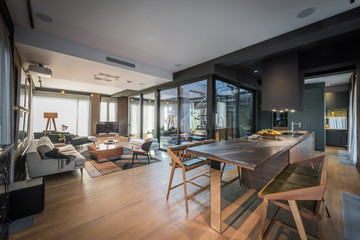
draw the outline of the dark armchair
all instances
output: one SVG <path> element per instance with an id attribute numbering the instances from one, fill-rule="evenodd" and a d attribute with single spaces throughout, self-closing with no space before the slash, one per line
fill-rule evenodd
<path id="1" fill-rule="evenodd" d="M 150 153 L 150 149 L 152 142 L 152 140 L 151 140 L 143 143 L 140 147 L 133 149 L 132 165 L 133 163 L 134 165 L 134 159 L 137 158 L 138 155 L 147 156 L 148 162 L 149 164 L 150 162 L 151 155 Z"/>

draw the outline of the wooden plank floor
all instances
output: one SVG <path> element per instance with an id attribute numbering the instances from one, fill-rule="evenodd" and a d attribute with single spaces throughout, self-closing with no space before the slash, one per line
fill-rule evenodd
<path id="1" fill-rule="evenodd" d="M 10 239 L 68 239 L 209 239 L 258 239 L 259 221 L 261 214 L 261 200 L 256 200 L 221 236 L 209 227 L 209 191 L 203 192 L 189 202 L 189 215 L 186 214 L 182 187 L 178 188 L 171 192 L 169 201 L 166 201 L 166 194 L 170 171 L 169 160 L 165 152 L 163 161 L 146 166 L 115 173 L 92 179 L 85 170 L 83 177 L 76 171 L 46 177 L 46 201 L 45 210 L 36 216 L 32 227 L 10 235 Z M 340 165 L 338 161 L 337 148 L 328 148 L 327 153 L 329 157 L 328 176 L 328 183 L 325 198 L 332 215 L 332 219 L 325 218 L 325 239 L 344 239 L 341 192 L 346 192 L 360 196 L 360 177 L 355 167 Z M 295 235 L 275 224 L 270 233 L 268 239 L 293 239 Z M 243 197 L 243 201 L 257 193 L 253 190 L 248 190 Z M 178 169 L 175 178 L 176 183 L 181 181 L 181 173 Z M 204 184 L 209 179 L 205 177 L 198 180 Z M 196 189 L 189 186 L 190 192 Z"/>

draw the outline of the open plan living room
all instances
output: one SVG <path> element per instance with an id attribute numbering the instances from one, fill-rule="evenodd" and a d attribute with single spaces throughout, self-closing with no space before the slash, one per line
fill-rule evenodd
<path id="1" fill-rule="evenodd" d="M 360 239 L 360 155 L 358 138 L 360 86 L 360 0 L 273 1 L 145 0 L 117 1 L 77 0 L 0 0 L 0 239 L 24 240 L 73 239 L 157 239 L 279 239 L 284 240 L 303 239 Z"/>

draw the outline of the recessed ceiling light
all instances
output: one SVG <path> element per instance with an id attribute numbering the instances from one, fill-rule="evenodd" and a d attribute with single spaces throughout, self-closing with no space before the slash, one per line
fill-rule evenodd
<path id="1" fill-rule="evenodd" d="M 305 9 L 299 13 L 297 14 L 297 18 L 303 18 L 307 17 L 311 15 L 315 12 L 315 9 L 313 8 L 308 8 L 306 9 Z"/>
<path id="2" fill-rule="evenodd" d="M 63 90 L 61 90 L 61 94 L 65 94 L 65 91 Z"/>
<path id="3" fill-rule="evenodd" d="M 53 19 L 47 15 L 46 15 L 42 13 L 37 13 L 35 14 L 37 18 L 45 22 L 49 23 L 53 22 Z"/>
<path id="4" fill-rule="evenodd" d="M 258 70 L 254 70 L 254 73 L 258 73 Z"/>
<path id="5" fill-rule="evenodd" d="M 183 65 L 179 64 L 174 64 L 175 67 L 181 67 Z"/>

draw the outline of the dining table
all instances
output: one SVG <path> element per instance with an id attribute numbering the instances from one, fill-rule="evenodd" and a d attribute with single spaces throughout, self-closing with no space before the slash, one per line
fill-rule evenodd
<path id="1" fill-rule="evenodd" d="M 230 164 L 241 168 L 241 180 L 246 188 L 254 189 L 258 191 L 263 187 L 290 161 L 290 157 L 295 155 L 290 150 L 300 148 L 304 150 L 309 145 L 308 153 L 311 154 L 314 143 L 314 133 L 304 133 L 296 137 L 293 135 L 288 135 L 280 136 L 276 139 L 268 139 L 264 138 L 257 141 L 251 141 L 247 139 L 241 138 L 218 142 L 210 144 L 187 148 L 187 152 L 193 155 L 210 159 L 210 227 L 219 233 L 222 233 L 238 218 L 233 216 L 231 222 L 222 215 L 222 202 L 225 196 L 223 196 L 225 187 L 222 180 L 221 168 L 221 164 Z M 300 143 L 307 142 L 306 145 Z"/>

